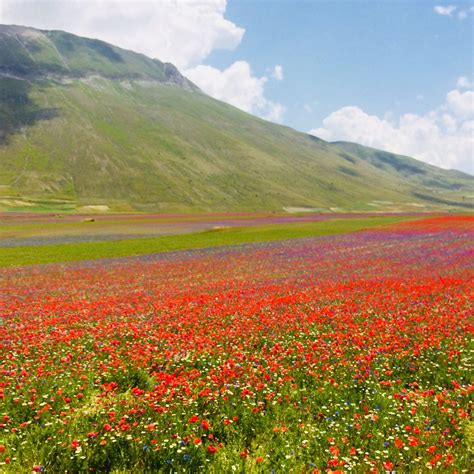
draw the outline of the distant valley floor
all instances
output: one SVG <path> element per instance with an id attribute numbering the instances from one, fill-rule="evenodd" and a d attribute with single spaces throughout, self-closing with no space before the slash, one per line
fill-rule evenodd
<path id="1" fill-rule="evenodd" d="M 409 213 L 387 214 L 322 214 L 300 215 L 252 214 L 239 213 L 229 214 L 180 215 L 136 214 L 74 215 L 10 214 L 0 214 L 0 267 L 5 267 L 124 257 L 182 250 L 244 244 L 267 241 L 283 240 L 353 232 L 375 227 L 381 227 L 409 220 L 428 221 L 434 215 Z"/>

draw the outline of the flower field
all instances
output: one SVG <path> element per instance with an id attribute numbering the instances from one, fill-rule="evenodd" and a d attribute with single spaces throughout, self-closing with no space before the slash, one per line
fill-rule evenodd
<path id="1" fill-rule="evenodd" d="M 472 370 L 474 218 L 458 216 L 417 220 L 346 234 L 158 254 L 140 257 L 0 269 L 0 472 L 273 472 L 470 472 L 470 452 L 474 430 L 470 415 L 472 407 Z"/>

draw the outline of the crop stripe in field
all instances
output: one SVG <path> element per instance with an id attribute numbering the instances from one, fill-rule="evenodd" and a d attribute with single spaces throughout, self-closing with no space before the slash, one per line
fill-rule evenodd
<path id="1" fill-rule="evenodd" d="M 74 243 L 34 246 L 5 247 L 0 249 L 0 267 L 6 267 L 53 263 L 142 255 L 161 252 L 231 245 L 267 241 L 289 239 L 346 233 L 382 226 L 416 218 L 407 216 L 388 217 L 384 216 L 358 219 L 345 219 L 317 222 L 280 224 L 224 229 L 188 234 L 150 238 L 133 239 L 108 242 Z"/>

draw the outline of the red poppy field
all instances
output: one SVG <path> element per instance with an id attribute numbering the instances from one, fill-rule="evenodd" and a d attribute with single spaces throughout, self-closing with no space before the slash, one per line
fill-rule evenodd
<path id="1" fill-rule="evenodd" d="M 0 277 L 0 472 L 358 472 L 470 472 L 474 430 L 472 422 L 472 370 L 474 217 L 452 216 L 421 219 L 347 234 L 167 253 L 139 257 L 1 269 Z"/>

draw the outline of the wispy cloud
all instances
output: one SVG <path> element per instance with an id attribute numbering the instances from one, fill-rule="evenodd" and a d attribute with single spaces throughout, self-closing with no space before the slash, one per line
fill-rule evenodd
<path id="1" fill-rule="evenodd" d="M 283 69 L 281 65 L 276 65 L 273 70 L 272 75 L 273 78 L 279 81 L 283 80 L 284 76 L 283 73 Z"/>
<path id="2" fill-rule="evenodd" d="M 455 11 L 457 7 L 453 5 L 447 5 L 445 6 L 434 6 L 433 10 L 436 13 L 443 16 L 452 16 Z"/>
<path id="3" fill-rule="evenodd" d="M 453 18 L 457 17 L 458 19 L 463 20 L 467 18 L 470 13 L 474 12 L 474 7 L 466 8 L 460 8 L 454 5 L 445 5 L 443 6 L 439 5 L 433 7 L 433 11 L 439 15 Z"/>
<path id="4" fill-rule="evenodd" d="M 456 85 L 458 89 L 466 89 L 471 87 L 471 82 L 467 77 L 463 76 L 462 76 L 458 78 Z"/>

